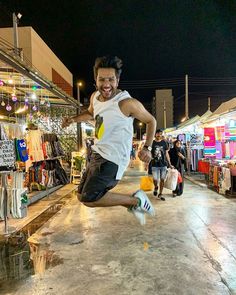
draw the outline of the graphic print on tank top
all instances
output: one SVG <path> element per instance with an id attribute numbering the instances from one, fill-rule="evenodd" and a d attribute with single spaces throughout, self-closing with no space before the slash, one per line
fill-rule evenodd
<path id="1" fill-rule="evenodd" d="M 101 139 L 103 136 L 105 128 L 104 129 L 103 117 L 99 116 L 101 115 L 96 115 L 95 120 L 96 120 L 95 127 L 95 136 L 97 139 Z"/>

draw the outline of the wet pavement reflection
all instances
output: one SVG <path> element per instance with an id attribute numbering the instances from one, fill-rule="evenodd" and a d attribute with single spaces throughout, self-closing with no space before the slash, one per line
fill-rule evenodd
<path id="1" fill-rule="evenodd" d="M 151 191 L 147 193 L 156 209 L 156 215 L 153 219 L 148 216 L 146 226 L 140 226 L 135 217 L 122 207 L 102 208 L 88 208 L 79 203 L 75 195 L 63 204 L 59 204 L 45 217 L 20 233 L 20 237 L 7 241 L 10 243 L 2 245 L 2 256 L 1 261 L 4 265 L 1 275 L 2 288 L 3 294 L 30 295 L 58 294 L 105 295 L 145 295 L 232 295 L 236 293 L 236 200 L 226 198 L 214 192 L 186 181 L 184 194 L 180 197 L 173 198 L 170 191 L 163 191 L 167 201 L 163 202 L 154 198 Z M 114 190 L 118 192 L 128 192 L 137 190 L 139 186 L 138 171 L 133 168 Z M 50 219 L 54 210 L 58 213 Z M 59 212 L 60 206 L 64 206 Z"/>
<path id="2" fill-rule="evenodd" d="M 28 225 L 18 232 L 6 237 L 6 240 L 0 242 L 0 294 L 5 294 L 6 291 L 11 289 L 19 283 L 19 281 L 27 279 L 30 276 L 37 273 L 43 273 L 47 268 L 55 266 L 64 262 L 52 251 L 51 251 L 47 245 L 28 244 L 28 238 L 32 235 L 64 206 L 65 206 L 74 195 L 74 193 L 71 193 L 64 197 L 64 198 L 57 202 L 36 218 Z"/>

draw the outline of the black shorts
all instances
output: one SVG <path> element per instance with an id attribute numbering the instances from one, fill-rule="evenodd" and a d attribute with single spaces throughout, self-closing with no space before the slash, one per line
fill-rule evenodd
<path id="1" fill-rule="evenodd" d="M 98 200 L 105 195 L 105 193 L 116 186 L 118 182 L 116 179 L 116 175 L 118 170 L 118 165 L 101 157 L 101 155 L 97 153 L 92 153 L 91 159 L 85 172 L 82 177 L 78 190 L 79 194 L 81 194 L 81 202 L 93 202 Z"/>

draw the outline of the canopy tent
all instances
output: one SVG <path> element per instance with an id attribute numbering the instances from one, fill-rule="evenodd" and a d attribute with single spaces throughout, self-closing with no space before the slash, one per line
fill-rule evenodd
<path id="1" fill-rule="evenodd" d="M 236 110 L 236 97 L 231 99 L 230 100 L 223 103 L 212 113 L 212 115 L 207 118 L 203 123 L 209 123 L 216 120 L 223 118 L 223 116 L 230 116 L 234 114 Z"/>

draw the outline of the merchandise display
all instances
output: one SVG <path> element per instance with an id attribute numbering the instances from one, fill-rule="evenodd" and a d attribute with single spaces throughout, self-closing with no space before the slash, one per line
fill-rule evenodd
<path id="1" fill-rule="evenodd" d="M 25 133 L 25 125 L 5 123 L 0 123 L 0 171 L 1 175 L 0 184 L 0 220 L 4 220 L 5 224 L 5 230 L 7 233 L 7 220 L 10 218 L 22 218 L 27 216 L 27 205 L 33 203 L 29 200 L 37 193 L 32 191 L 48 190 L 55 187 L 67 184 L 68 178 L 61 164 L 60 160 L 64 153 L 58 138 L 55 134 L 51 134 L 44 133 L 40 130 L 29 130 Z"/>

